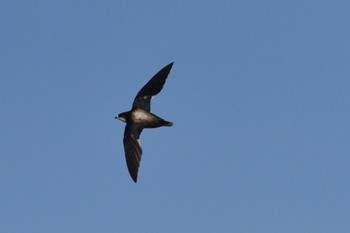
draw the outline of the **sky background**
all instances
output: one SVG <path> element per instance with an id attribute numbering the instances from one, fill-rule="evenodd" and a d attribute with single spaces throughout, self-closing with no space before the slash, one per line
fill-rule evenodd
<path id="1" fill-rule="evenodd" d="M 116 232 L 178 232 L 309 233 L 350 232 L 350 2 L 338 0 L 282 1 L 273 0 L 199 1 L 110 1 L 73 1 L 69 0 L 36 1 L 2 0 L 0 4 L 0 107 L 0 230 L 7 233 Z M 174 123 L 174 127 L 145 130 L 141 136 L 143 154 L 137 185 L 132 181 L 127 171 L 122 141 L 125 123 L 113 119 L 118 113 L 129 110 L 136 93 L 157 71 L 173 60 L 175 63 L 162 92 L 153 99 L 152 112 Z"/>

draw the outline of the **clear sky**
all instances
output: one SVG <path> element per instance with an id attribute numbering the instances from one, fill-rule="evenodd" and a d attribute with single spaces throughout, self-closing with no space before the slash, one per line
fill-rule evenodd
<path id="1" fill-rule="evenodd" d="M 2 0 L 0 4 L 0 106 L 0 231 L 8 233 L 53 233 L 178 232 L 309 233 L 350 232 L 350 2 L 338 0 L 259 1 L 255 0 L 217 1 L 140 1 Z M 129 110 L 136 93 L 158 70 L 173 60 L 175 63 L 162 92 L 153 99 L 152 112 L 174 123 L 174 126 L 144 131 L 141 136 L 143 155 L 137 185 L 132 181 L 127 171 L 122 141 L 125 123 L 113 119 L 118 113 Z"/>

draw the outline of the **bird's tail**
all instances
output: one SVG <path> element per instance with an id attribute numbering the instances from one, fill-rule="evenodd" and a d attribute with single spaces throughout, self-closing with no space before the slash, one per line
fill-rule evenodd
<path id="1" fill-rule="evenodd" d="M 164 121 L 163 124 L 163 126 L 173 126 L 173 123 L 168 121 Z"/>

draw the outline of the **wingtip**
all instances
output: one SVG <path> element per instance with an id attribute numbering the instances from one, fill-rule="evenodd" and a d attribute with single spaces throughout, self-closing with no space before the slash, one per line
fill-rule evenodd
<path id="1" fill-rule="evenodd" d="M 173 62 L 169 63 L 166 67 L 168 67 L 172 68 L 172 67 L 174 63 L 175 62 Z"/>
<path id="2" fill-rule="evenodd" d="M 136 183 L 137 183 L 137 175 L 135 176 L 131 176 L 132 180 Z"/>

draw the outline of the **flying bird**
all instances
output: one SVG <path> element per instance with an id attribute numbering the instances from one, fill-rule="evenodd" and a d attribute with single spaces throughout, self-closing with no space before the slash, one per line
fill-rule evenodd
<path id="1" fill-rule="evenodd" d="M 151 98 L 159 93 L 162 89 L 173 65 L 173 62 L 164 67 L 149 80 L 141 89 L 137 94 L 133 102 L 132 108 L 130 111 L 121 113 L 114 119 L 118 119 L 126 123 L 123 141 L 126 160 L 127 166 L 131 177 L 136 184 L 137 180 L 137 176 L 142 154 L 142 148 L 139 139 L 141 133 L 144 128 L 155 128 L 163 126 L 172 126 L 173 123 L 165 120 L 158 116 L 150 112 Z"/>

